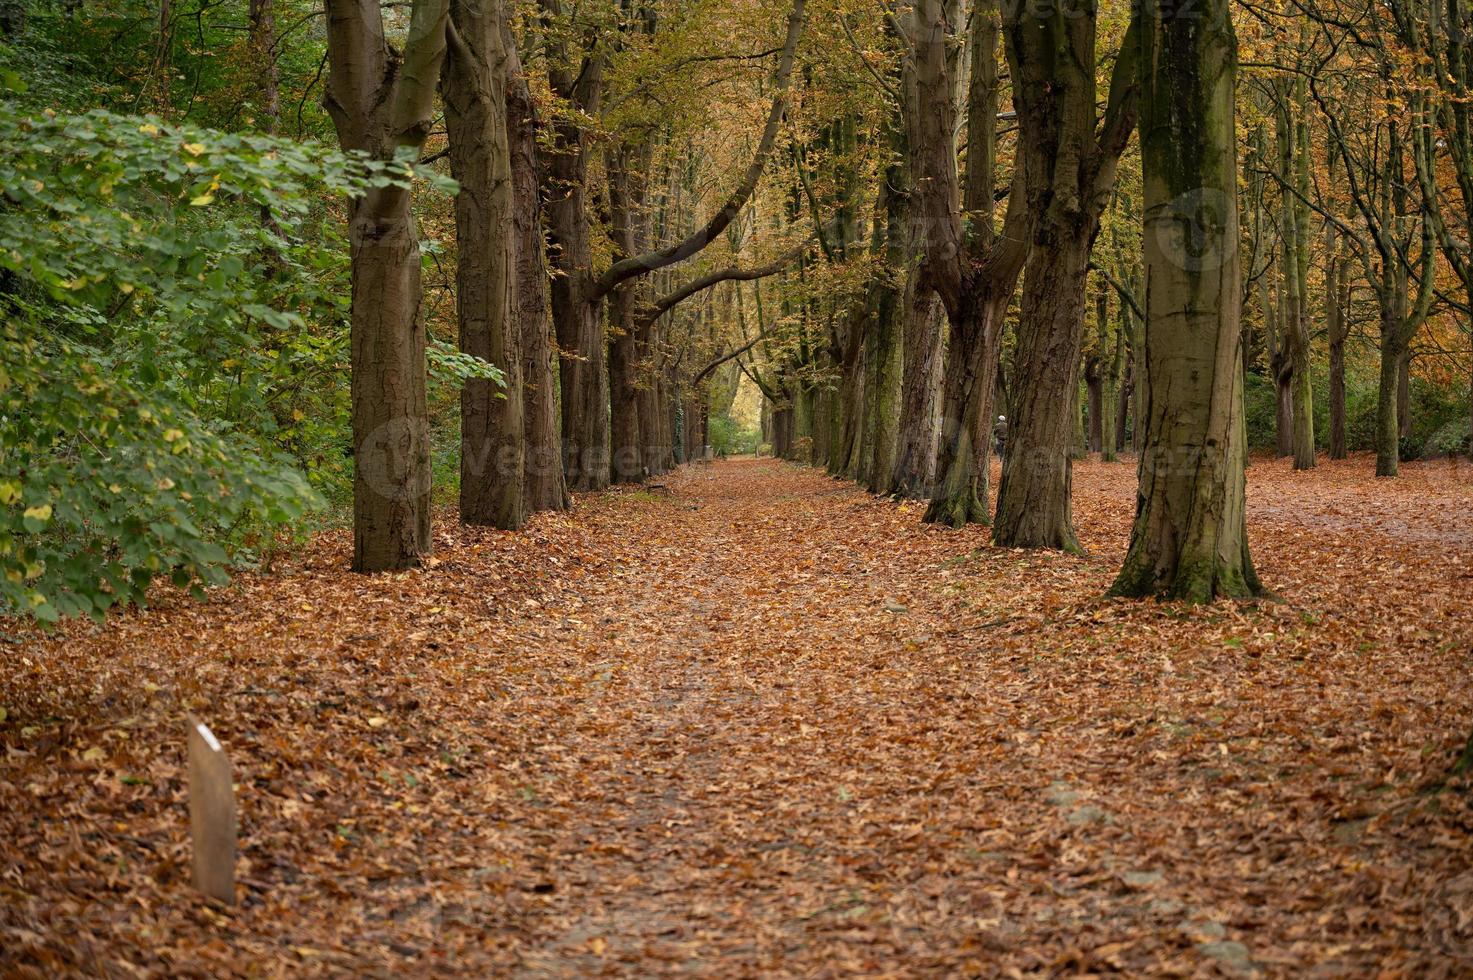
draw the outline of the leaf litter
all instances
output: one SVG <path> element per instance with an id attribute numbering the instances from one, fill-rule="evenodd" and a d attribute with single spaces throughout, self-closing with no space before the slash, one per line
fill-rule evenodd
<path id="1" fill-rule="evenodd" d="M 11 975 L 735 975 L 1465 975 L 1473 970 L 1473 813 L 1466 784 L 1434 792 L 1473 726 L 1473 480 L 1465 464 L 1415 464 L 1397 481 L 1375 481 L 1362 457 L 1301 474 L 1265 458 L 1250 468 L 1250 539 L 1261 575 L 1281 600 L 1194 608 L 1102 598 L 1123 555 L 1135 498 L 1130 464 L 1076 464 L 1074 510 L 1086 557 L 992 549 L 984 527 L 954 533 L 920 524 L 920 505 L 878 500 L 818 472 L 764 459 L 683 468 L 657 493 L 622 490 L 581 498 L 572 514 L 540 514 L 518 535 L 436 523 L 437 557 L 418 571 L 368 578 L 347 574 L 348 539 L 328 533 L 270 575 L 245 575 L 203 604 L 162 591 L 151 608 L 34 635 L 0 652 L 0 974 Z M 241 827 L 237 906 L 211 906 L 190 889 L 182 718 L 191 710 L 209 722 L 233 759 Z"/>

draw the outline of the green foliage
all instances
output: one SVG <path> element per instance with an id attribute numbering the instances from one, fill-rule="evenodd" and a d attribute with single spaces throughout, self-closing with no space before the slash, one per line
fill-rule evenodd
<path id="1" fill-rule="evenodd" d="M 1415 375 L 1410 383 L 1412 430 L 1399 449 L 1403 459 L 1443 456 L 1468 450 L 1470 436 L 1468 391 L 1459 387 L 1435 384 Z M 1350 451 L 1374 451 L 1379 375 L 1374 362 L 1346 365 L 1346 425 L 1347 447 Z M 1245 378 L 1245 411 L 1250 447 L 1262 449 L 1275 447 L 1276 391 L 1271 377 L 1252 371 Z M 1315 429 L 1317 444 L 1322 449 L 1329 445 L 1330 431 L 1327 367 L 1317 364 L 1314 371 Z"/>
<path id="2" fill-rule="evenodd" d="M 408 161 L 375 162 L 310 144 L 225 133 L 102 112 L 28 116 L 6 105 L 0 112 L 0 304 L 5 316 L 4 357 L 0 364 L 0 509 L 10 534 L 0 546 L 0 607 L 48 620 L 75 612 L 99 615 L 114 603 L 139 601 L 153 576 L 167 572 L 181 587 L 218 583 L 235 547 L 262 527 L 293 521 L 322 500 L 300 473 L 322 488 L 339 486 L 347 475 L 347 274 L 339 220 L 320 203 L 345 200 L 371 186 L 408 183 L 426 174 Z M 437 350 L 438 374 L 456 384 L 468 376 L 495 376 L 490 366 Z"/>
<path id="3" fill-rule="evenodd" d="M 246 440 L 216 431 L 165 394 L 143 391 L 125 379 L 108 356 L 66 340 L 38 341 L 13 324 L 6 331 L 0 384 L 0 609 L 27 612 L 44 622 L 75 613 L 99 617 L 113 603 L 140 602 L 152 578 L 165 573 L 181 588 L 222 583 L 228 555 L 220 543 L 235 529 L 293 520 L 320 500 L 297 473 L 258 454 Z"/>
<path id="4" fill-rule="evenodd" d="M 761 435 L 757 428 L 743 428 L 728 414 L 721 414 L 710 417 L 708 421 L 708 436 L 714 453 L 718 456 L 725 456 L 737 454 L 753 454 L 758 451 Z"/>

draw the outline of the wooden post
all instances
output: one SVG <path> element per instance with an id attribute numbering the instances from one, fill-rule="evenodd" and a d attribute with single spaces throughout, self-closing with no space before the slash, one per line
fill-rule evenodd
<path id="1" fill-rule="evenodd" d="M 226 904 L 235 904 L 234 875 L 237 827 L 230 763 L 220 744 L 209 728 L 191 715 L 188 720 L 189 768 L 189 800 L 193 854 L 193 881 L 198 890 Z"/>

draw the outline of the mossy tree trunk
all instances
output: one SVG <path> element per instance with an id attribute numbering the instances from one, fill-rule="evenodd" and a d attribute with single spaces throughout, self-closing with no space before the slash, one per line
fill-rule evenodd
<path id="1" fill-rule="evenodd" d="M 1246 597 L 1262 591 L 1249 554 L 1245 516 L 1245 440 L 1241 346 L 1235 111 L 1236 42 L 1227 0 L 1147 0 L 1140 9 L 1141 127 L 1145 201 L 1144 252 L 1146 271 L 1145 370 L 1149 377 L 1149 401 L 1139 475 L 1137 511 L 1127 556 L 1111 592 L 1127 596 L 1160 595 L 1204 603 L 1218 597 Z"/>

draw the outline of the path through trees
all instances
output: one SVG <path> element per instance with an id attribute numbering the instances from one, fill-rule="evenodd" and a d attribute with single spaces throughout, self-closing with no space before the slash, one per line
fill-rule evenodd
<path id="1" fill-rule="evenodd" d="M 1103 599 L 1128 541 L 1135 482 L 1130 467 L 1085 462 L 1075 467 L 1077 527 L 1088 556 L 987 548 L 984 527 L 954 532 L 917 521 L 923 502 L 895 504 L 792 464 L 752 459 L 681 468 L 658 487 L 581 496 L 575 512 L 535 514 L 520 534 L 437 523 L 435 560 L 422 570 L 370 578 L 346 572 L 350 535 L 336 532 L 270 576 L 245 576 L 205 604 L 165 596 L 153 610 L 119 613 L 103 628 L 74 623 L 0 660 L 0 687 L 13 725 L 0 727 L 0 969 L 237 973 L 258 969 L 499 975 L 860 972 L 867 973 L 1247 969 L 1284 973 L 1313 962 L 1345 974 L 1468 962 L 1468 796 L 1421 794 L 1462 744 L 1452 724 L 1468 704 L 1473 542 L 1448 532 L 1473 509 L 1466 472 L 1412 464 L 1397 484 L 1373 483 L 1364 457 L 1293 475 L 1290 460 L 1255 460 L 1247 491 L 1256 560 L 1286 599 L 1184 616 L 1181 607 Z M 177 717 L 184 708 L 205 712 L 235 758 L 242 828 L 241 903 L 226 913 L 203 908 L 188 887 Z"/>

